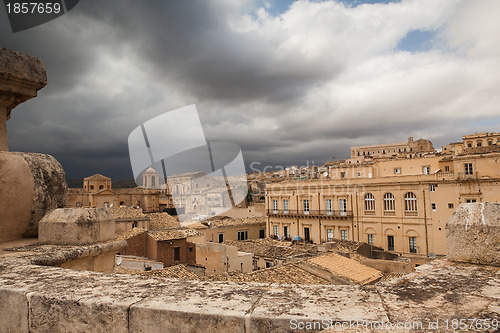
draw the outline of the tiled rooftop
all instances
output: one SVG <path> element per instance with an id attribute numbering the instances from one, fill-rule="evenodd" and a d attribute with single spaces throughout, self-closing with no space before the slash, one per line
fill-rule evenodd
<path id="1" fill-rule="evenodd" d="M 108 208 L 108 209 L 113 215 L 116 220 L 122 219 L 137 218 L 145 219 L 146 217 L 141 208 L 125 207 L 110 207 L 112 208 Z"/>
<path id="2" fill-rule="evenodd" d="M 316 265 L 330 272 L 335 275 L 355 282 L 363 285 L 374 281 L 382 277 L 383 273 L 375 269 L 348 258 L 342 256 L 335 253 L 330 253 L 307 260 L 308 262 Z"/>
<path id="3" fill-rule="evenodd" d="M 180 239 L 189 237 L 194 236 L 203 236 L 203 234 L 202 234 L 197 231 L 193 229 L 185 228 L 181 228 L 177 229 L 157 230 L 151 230 L 149 231 L 149 235 L 153 238 L 158 241 L 164 241 L 169 240 Z"/>
<path id="4" fill-rule="evenodd" d="M 219 216 L 207 220 L 205 224 L 206 224 L 210 223 L 208 227 L 217 227 L 234 226 L 251 224 L 255 224 L 266 223 L 266 217 L 260 217 L 238 218 L 232 218 L 225 216 Z"/>
<path id="5" fill-rule="evenodd" d="M 194 280 L 199 280 L 199 278 L 196 274 L 191 271 L 183 264 L 178 264 L 180 265 L 176 265 L 157 270 L 148 271 L 144 272 L 140 272 L 139 275 L 150 277 L 175 278 L 179 279 Z"/>
<path id="6" fill-rule="evenodd" d="M 241 273 L 235 272 L 216 275 L 203 278 L 210 281 L 222 281 L 245 282 L 270 283 L 287 284 L 325 285 L 330 283 L 329 281 L 312 274 L 293 264 L 286 264 L 247 273 Z"/>
<path id="7" fill-rule="evenodd" d="M 252 239 L 241 241 L 225 241 L 224 244 L 237 247 L 239 251 L 251 253 L 259 256 L 276 258 L 279 257 L 285 257 L 309 253 L 316 253 L 316 247 L 310 244 L 298 245 L 294 245 L 290 242 L 282 242 L 270 239 L 271 238 L 265 238 L 263 239 Z"/>
<path id="8" fill-rule="evenodd" d="M 150 228 L 154 230 L 157 229 L 167 229 L 178 228 L 181 226 L 177 219 L 174 217 L 168 214 L 168 213 L 163 212 L 161 213 L 151 213 L 147 214 L 147 218 L 148 216 L 150 220 Z"/>
<path id="9" fill-rule="evenodd" d="M 146 229 L 138 228 L 134 228 L 132 229 L 127 231 L 116 236 L 116 239 L 120 240 L 124 240 L 128 239 L 145 232 L 147 231 Z"/>

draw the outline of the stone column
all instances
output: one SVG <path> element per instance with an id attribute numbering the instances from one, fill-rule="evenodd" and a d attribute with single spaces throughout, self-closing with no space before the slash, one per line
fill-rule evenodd
<path id="1" fill-rule="evenodd" d="M 3 106 L 0 105 L 0 151 L 8 151 L 7 129 L 7 123 L 6 125 L 7 119 L 7 108 Z"/>
<path id="2" fill-rule="evenodd" d="M 60 164 L 52 156 L 41 154 L 8 152 L 7 130 L 6 123 L 10 116 L 12 110 L 21 103 L 36 96 L 38 90 L 47 85 L 45 67 L 40 59 L 12 51 L 0 48 L 0 242 L 12 240 L 25 236 L 36 236 L 38 232 L 38 222 L 46 213 L 52 209 L 65 206 L 67 199 L 67 188 L 64 171 Z"/>
<path id="3" fill-rule="evenodd" d="M 47 83 L 47 79 L 44 65 L 40 59 L 2 48 L 0 48 L 0 151 L 8 151 L 7 128 L 6 123 L 10 116 L 11 112 L 16 106 L 25 101 L 37 96 L 37 91 L 44 87 Z"/>

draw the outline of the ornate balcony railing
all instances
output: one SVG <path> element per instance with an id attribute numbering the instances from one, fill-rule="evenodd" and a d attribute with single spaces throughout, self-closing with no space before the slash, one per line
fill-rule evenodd
<path id="1" fill-rule="evenodd" d="M 343 211 L 341 210 L 311 210 L 307 211 L 301 210 L 296 210 L 288 209 L 290 210 L 276 209 L 268 209 L 265 213 L 269 216 L 301 216 L 308 217 L 306 216 L 315 217 L 322 217 L 329 218 L 327 217 L 336 218 L 345 218 L 352 217 L 353 215 L 352 211 L 348 210 Z"/>

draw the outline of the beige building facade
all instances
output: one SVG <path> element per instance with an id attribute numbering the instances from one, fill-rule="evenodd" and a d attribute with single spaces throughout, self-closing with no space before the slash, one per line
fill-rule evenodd
<path id="1" fill-rule="evenodd" d="M 295 235 L 314 243 L 321 243 L 337 239 L 363 241 L 388 250 L 405 254 L 426 255 L 433 253 L 439 255 L 446 255 L 446 222 L 460 203 L 500 201 L 500 174 L 499 170 L 500 146 L 493 145 L 487 150 L 465 149 L 461 155 L 441 154 L 429 154 L 421 158 L 394 158 L 374 162 L 354 164 L 340 164 L 332 170 L 330 179 L 299 181 L 287 181 L 268 185 L 266 189 L 267 234 L 293 238 Z"/>
<path id="2" fill-rule="evenodd" d="M 102 175 L 97 174 L 83 179 L 83 189 L 70 188 L 68 194 L 68 203 L 67 207 L 105 207 L 103 208 L 124 206 L 129 207 L 137 207 L 142 208 L 144 212 L 158 212 L 161 190 L 153 189 L 148 189 L 139 187 L 133 188 L 120 188 L 114 189 L 111 185 L 111 179 Z"/>

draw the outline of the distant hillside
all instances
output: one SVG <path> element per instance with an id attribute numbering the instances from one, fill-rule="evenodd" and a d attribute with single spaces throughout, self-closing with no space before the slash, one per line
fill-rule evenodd
<path id="1" fill-rule="evenodd" d="M 66 179 L 67 184 L 69 188 L 83 188 L 83 178 L 69 178 L 71 179 Z"/>
<path id="2" fill-rule="evenodd" d="M 132 179 L 126 179 L 122 180 L 115 180 L 117 181 L 112 180 L 112 187 L 115 188 L 133 188 L 137 186 L 134 180 Z M 83 188 L 83 178 L 70 178 L 66 180 L 69 188 Z"/>
<path id="3" fill-rule="evenodd" d="M 115 188 L 133 188 L 137 187 L 136 183 L 135 183 L 134 179 L 123 179 L 125 180 L 120 180 L 112 181 L 112 187 Z"/>

